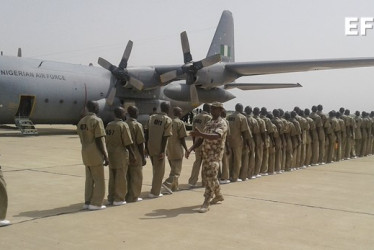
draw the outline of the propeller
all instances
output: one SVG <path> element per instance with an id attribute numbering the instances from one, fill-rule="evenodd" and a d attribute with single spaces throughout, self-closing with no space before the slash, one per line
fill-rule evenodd
<path id="1" fill-rule="evenodd" d="M 139 90 L 143 90 L 144 86 L 143 82 L 135 78 L 130 75 L 127 69 L 128 60 L 130 56 L 133 44 L 133 43 L 130 39 L 129 41 L 124 52 L 121 60 L 118 66 L 119 67 L 115 66 L 106 60 L 100 57 L 99 56 L 98 63 L 99 65 L 108 70 L 114 75 L 117 80 L 113 87 L 110 90 L 108 96 L 106 100 L 108 105 L 112 105 L 116 94 L 116 87 L 118 82 L 121 82 L 123 86 L 127 83 L 135 88 Z"/>
<path id="2" fill-rule="evenodd" d="M 193 106 L 199 106 L 199 101 L 197 91 L 195 83 L 197 78 L 197 74 L 199 70 L 217 63 L 221 61 L 221 55 L 217 54 L 206 58 L 202 60 L 194 62 L 191 55 L 189 43 L 186 31 L 185 31 L 180 34 L 183 54 L 184 60 L 184 64 L 181 68 L 181 70 L 176 70 L 170 71 L 160 75 L 160 79 L 163 84 L 177 79 L 180 75 L 185 74 L 186 76 L 186 84 L 190 86 L 190 98 Z"/>

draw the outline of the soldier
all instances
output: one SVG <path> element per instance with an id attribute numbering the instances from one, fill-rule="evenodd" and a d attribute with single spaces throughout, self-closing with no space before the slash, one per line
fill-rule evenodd
<path id="1" fill-rule="evenodd" d="M 145 139 L 147 143 L 146 145 L 148 153 L 151 159 L 153 171 L 152 187 L 150 192 L 148 196 L 150 198 L 157 198 L 162 196 L 161 191 L 162 181 L 164 176 L 165 170 L 165 154 L 167 143 L 168 138 L 172 135 L 172 122 L 171 118 L 167 115 L 169 112 L 170 106 L 167 102 L 162 102 L 160 106 L 162 112 L 151 116 L 148 122 Z"/>
<path id="2" fill-rule="evenodd" d="M 317 137 L 317 139 L 316 141 L 318 146 L 318 135 L 316 130 L 316 126 L 314 121 L 311 117 L 310 119 L 310 111 L 309 109 L 305 109 L 303 118 L 304 117 L 308 122 L 309 126 L 309 130 L 307 134 L 306 143 L 306 156 L 304 164 L 306 166 L 310 166 L 313 152 L 312 150 L 313 148 L 313 136 Z"/>
<path id="3" fill-rule="evenodd" d="M 336 112 L 333 110 L 329 112 L 329 119 L 326 123 L 326 124 L 329 123 L 330 125 L 327 131 L 327 132 L 329 139 L 329 148 L 327 158 L 327 163 L 331 163 L 335 161 L 334 157 L 336 156 L 337 147 L 336 144 L 338 135 L 340 132 L 340 126 L 339 122 L 336 118 Z"/>
<path id="4" fill-rule="evenodd" d="M 368 131 L 370 124 L 370 122 L 368 118 L 368 112 L 367 114 L 364 110 L 361 114 L 362 116 L 362 123 L 361 127 L 362 135 L 362 143 L 361 156 L 367 156 L 368 141 L 369 135 L 369 131 Z"/>
<path id="5" fill-rule="evenodd" d="M 320 145 L 319 135 L 320 136 L 325 135 L 324 130 L 324 125 L 322 121 L 322 118 L 317 114 L 318 108 L 317 110 L 317 106 L 313 106 L 312 109 L 312 113 L 310 114 L 310 118 L 313 119 L 316 129 L 312 131 L 312 161 L 311 159 L 312 166 L 316 166 L 319 165 Z"/>
<path id="6" fill-rule="evenodd" d="M 9 225 L 11 224 L 10 221 L 5 219 L 6 217 L 7 210 L 8 204 L 8 198 L 7 193 L 6 184 L 0 165 L 0 227 Z"/>
<path id="7" fill-rule="evenodd" d="M 182 115 L 182 109 L 179 107 L 174 107 L 173 110 L 174 119 L 172 121 L 172 135 L 168 141 L 167 151 L 167 155 L 170 167 L 171 168 L 169 176 L 164 182 L 163 185 L 166 189 L 171 189 L 173 192 L 178 190 L 178 179 L 181 173 L 183 157 L 184 157 L 184 150 L 187 150 L 185 139 L 187 135 L 185 125 L 180 119 Z"/>
<path id="8" fill-rule="evenodd" d="M 204 104 L 203 107 L 203 111 L 194 117 L 192 125 L 192 131 L 198 129 L 201 131 L 203 130 L 206 124 L 210 119 L 211 121 L 210 109 L 210 105 L 208 104 Z M 195 160 L 192 168 L 191 175 L 188 182 L 190 187 L 196 187 L 197 182 L 200 171 L 200 167 L 202 163 L 202 154 L 201 147 L 197 147 L 196 149 L 195 147 Z M 192 138 L 193 144 L 198 138 L 192 136 Z M 202 174 L 202 183 L 204 186 L 205 180 L 205 178 Z"/>
<path id="9" fill-rule="evenodd" d="M 346 155 L 346 151 L 345 153 L 347 141 L 347 132 L 346 130 L 348 119 L 345 115 L 344 112 L 345 112 L 345 108 L 341 107 L 339 110 L 339 119 L 343 120 L 341 121 L 339 120 L 341 128 L 341 160 L 343 160 L 347 158 Z"/>
<path id="10" fill-rule="evenodd" d="M 355 127 L 355 123 L 354 118 L 350 116 L 350 110 L 348 109 L 346 109 L 344 113 L 345 115 L 346 120 L 345 120 L 347 139 L 346 138 L 345 156 L 343 156 L 347 159 L 350 159 L 351 157 L 355 157 L 354 142 L 355 135 L 354 131 Z"/>
<path id="11" fill-rule="evenodd" d="M 327 117 L 323 112 L 323 107 L 321 104 L 317 106 L 318 112 L 317 110 L 317 114 L 321 117 L 322 122 L 322 126 L 320 130 L 319 128 L 319 151 L 319 156 L 318 163 L 324 165 L 327 159 L 326 154 L 327 150 L 326 139 L 326 130 L 330 129 L 329 128 L 325 127 L 329 125 L 326 125 Z"/>
<path id="12" fill-rule="evenodd" d="M 248 124 L 253 137 L 250 141 L 250 146 L 248 163 L 247 170 L 247 179 L 256 178 L 254 174 L 255 164 L 255 155 L 256 145 L 255 143 L 256 137 L 261 136 L 260 133 L 260 129 L 259 125 L 257 121 L 252 115 L 252 108 L 248 106 L 244 109 L 246 114 Z"/>
<path id="13" fill-rule="evenodd" d="M 260 118 L 264 120 L 266 126 L 266 130 L 264 134 L 264 147 L 263 158 L 260 172 L 262 176 L 267 176 L 268 174 L 269 151 L 271 145 L 275 145 L 273 134 L 274 133 L 272 123 L 270 119 L 267 116 L 268 113 L 266 108 L 262 106 L 261 111 L 261 113 Z"/>
<path id="14" fill-rule="evenodd" d="M 231 181 L 234 182 L 238 181 L 242 181 L 242 179 L 239 179 L 240 169 L 242 165 L 242 154 L 244 145 L 247 144 L 248 146 L 249 133 L 250 135 L 248 124 L 246 117 L 242 114 L 243 110 L 243 105 L 239 103 L 235 107 L 235 112 L 228 116 L 227 120 L 229 123 L 230 132 L 229 143 L 231 150 L 230 169 L 230 173 Z"/>
<path id="15" fill-rule="evenodd" d="M 371 128 L 370 139 L 371 137 L 370 149 L 369 153 L 371 156 L 374 152 L 374 111 L 371 111 L 370 116 L 371 124 Z"/>
<path id="16" fill-rule="evenodd" d="M 85 168 L 86 175 L 85 188 L 85 202 L 83 209 L 95 210 L 104 209 L 107 207 L 103 205 L 103 201 L 105 194 L 104 169 L 102 165 L 107 166 L 109 163 L 108 155 L 105 143 L 105 135 L 106 137 L 104 126 L 102 120 L 98 117 L 96 115 L 99 111 L 98 103 L 93 101 L 88 101 L 86 105 L 88 112 L 79 122 L 77 126 L 77 130 L 82 146 L 82 157 Z"/>
<path id="17" fill-rule="evenodd" d="M 255 154 L 256 154 L 255 162 L 255 167 L 254 174 L 257 178 L 261 177 L 260 172 L 262 164 L 263 158 L 264 149 L 265 141 L 265 133 L 267 132 L 266 127 L 265 121 L 259 116 L 261 110 L 257 107 L 255 107 L 253 111 L 254 116 L 253 117 L 255 118 L 259 125 L 260 130 L 260 134 L 259 134 L 255 136 L 256 150 Z"/>
<path id="18" fill-rule="evenodd" d="M 302 132 L 300 124 L 297 120 L 296 117 L 297 113 L 294 111 L 291 112 L 291 117 L 290 122 L 292 122 L 294 126 L 294 131 L 292 128 L 291 133 L 291 134 L 293 149 L 293 161 L 291 166 L 291 170 L 295 170 L 298 168 L 297 163 L 297 159 L 299 159 L 299 156 L 298 156 L 300 152 L 299 148 L 301 147 L 302 137 Z"/>
<path id="19" fill-rule="evenodd" d="M 219 174 L 220 178 L 220 184 L 226 184 L 230 183 L 229 177 L 230 179 L 229 168 L 230 148 L 229 143 L 227 138 L 230 136 L 230 132 L 228 120 L 227 122 L 226 117 L 226 110 L 224 109 L 223 108 L 221 116 L 222 118 L 226 123 L 228 128 L 227 135 L 225 142 L 225 148 L 221 164 L 221 170 Z"/>
<path id="20" fill-rule="evenodd" d="M 273 175 L 277 173 L 276 166 L 275 168 L 276 162 L 276 152 L 280 150 L 279 149 L 281 146 L 281 142 L 278 130 L 275 124 L 272 122 L 271 121 L 272 129 L 273 133 L 272 134 L 272 138 L 273 136 L 274 143 L 270 143 L 269 151 L 269 155 L 268 172 L 266 172 L 270 175 Z M 274 120 L 274 115 L 273 117 L 272 113 L 268 113 L 267 118 L 271 120 L 272 121 Z"/>
<path id="21" fill-rule="evenodd" d="M 355 146 L 356 156 L 357 156 L 361 157 L 362 153 L 362 132 L 361 128 L 362 124 L 362 119 L 359 111 L 356 111 L 355 114 L 355 119 L 354 117 L 355 123 Z"/>
<path id="22" fill-rule="evenodd" d="M 284 115 L 285 120 L 286 120 L 284 124 L 285 124 L 285 133 L 284 133 L 286 141 L 286 148 L 285 167 L 284 171 L 290 171 L 293 160 L 293 154 L 294 148 L 293 143 L 294 139 L 293 139 L 296 134 L 296 130 L 294 125 L 295 124 L 290 121 L 291 120 L 291 116 L 289 112 L 286 112 Z"/>
<path id="23" fill-rule="evenodd" d="M 310 128 L 309 125 L 308 121 L 303 117 L 304 113 L 299 107 L 295 107 L 294 111 L 296 112 L 296 120 L 299 122 L 301 130 L 301 144 L 298 150 L 298 157 L 296 163 L 297 168 L 303 167 L 304 168 L 305 168 L 304 164 L 306 156 L 306 148 L 307 132 L 308 134 Z"/>
<path id="24" fill-rule="evenodd" d="M 144 146 L 145 140 L 143 128 L 142 124 L 137 121 L 138 113 L 137 107 L 133 106 L 128 106 L 127 110 L 129 117 L 126 121 L 130 132 L 133 143 L 131 147 L 134 154 L 135 161 L 130 160 L 127 174 L 128 190 L 126 197 L 126 202 L 134 202 L 143 200 L 140 197 L 142 185 L 143 178 L 142 167 L 146 165 L 146 161 L 144 151 Z"/>
<path id="25" fill-rule="evenodd" d="M 222 195 L 217 177 L 219 163 L 222 159 L 225 145 L 225 141 L 227 133 L 227 124 L 220 116 L 224 106 L 218 102 L 213 102 L 211 111 L 212 120 L 207 123 L 202 133 L 199 129 L 191 132 L 192 136 L 199 136 L 199 138 L 186 152 L 186 158 L 188 158 L 192 150 L 201 145 L 202 145 L 203 155 L 203 165 L 202 170 L 206 175 L 206 183 L 204 196 L 205 198 L 204 202 L 198 212 L 204 213 L 208 211 L 210 205 L 224 200 Z"/>
<path id="26" fill-rule="evenodd" d="M 285 151 L 286 144 L 284 134 L 285 130 L 284 126 L 284 122 L 280 119 L 280 113 L 278 109 L 274 109 L 273 112 L 274 119 L 273 117 L 272 121 L 276 126 L 279 136 L 278 138 L 274 137 L 276 146 L 275 149 L 275 172 L 279 174 L 282 173 L 282 166 L 283 150 Z"/>
<path id="27" fill-rule="evenodd" d="M 287 152 L 286 149 L 288 145 L 287 144 L 286 131 L 288 128 L 288 122 L 285 118 L 285 114 L 283 110 L 282 109 L 278 109 L 279 111 L 279 119 L 282 121 L 284 129 L 283 128 L 282 146 L 283 147 L 282 154 L 281 171 L 282 172 L 284 172 L 285 171 L 286 159 Z"/>
<path id="28" fill-rule="evenodd" d="M 108 204 L 118 206 L 126 204 L 125 198 L 127 193 L 127 174 L 129 162 L 129 153 L 130 153 L 132 161 L 135 161 L 134 154 L 130 146 L 133 142 L 131 136 L 128 125 L 122 120 L 125 119 L 125 110 L 121 107 L 116 107 L 114 110 L 115 120 L 109 123 L 106 128 L 106 145 L 108 150 L 109 160 L 109 173 L 108 196 Z"/>

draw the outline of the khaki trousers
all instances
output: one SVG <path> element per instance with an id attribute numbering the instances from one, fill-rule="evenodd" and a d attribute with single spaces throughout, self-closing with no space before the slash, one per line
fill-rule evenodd
<path id="1" fill-rule="evenodd" d="M 222 158 L 221 172 L 220 179 L 223 180 L 228 180 L 229 178 L 229 156 L 226 151 L 225 149 L 225 151 Z"/>
<path id="2" fill-rule="evenodd" d="M 260 173 L 266 173 L 268 172 L 269 158 L 269 147 L 264 147 L 263 150 L 263 157 L 261 166 Z"/>
<path id="3" fill-rule="evenodd" d="M 165 157 L 161 160 L 160 160 L 158 155 L 156 156 L 151 156 L 152 167 L 153 171 L 152 186 L 150 193 L 158 197 L 161 191 L 162 179 L 163 181 L 165 170 Z"/>
<path id="4" fill-rule="evenodd" d="M 108 202 L 112 203 L 114 201 L 118 202 L 119 201 L 124 201 L 127 193 L 127 176 L 126 178 L 127 173 L 127 169 L 121 168 L 109 168 L 109 174 L 108 195 Z"/>
<path id="5" fill-rule="evenodd" d="M 198 181 L 198 177 L 200 173 L 200 169 L 202 162 L 202 151 L 201 146 L 195 149 L 195 161 L 192 168 L 191 175 L 188 182 L 191 185 L 196 185 L 197 181 Z M 204 185 L 205 180 L 205 176 L 204 176 L 203 172 L 201 173 L 202 177 L 202 182 Z"/>
<path id="6" fill-rule="evenodd" d="M 171 184 L 172 190 L 173 191 L 179 190 L 178 189 L 178 179 L 181 174 L 183 158 L 181 159 L 169 159 L 170 170 L 169 177 L 164 181 Z"/>
<path id="7" fill-rule="evenodd" d="M 6 187 L 6 183 L 0 166 L 0 220 L 5 220 L 7 211 L 8 203 L 8 199 Z"/>
<path id="8" fill-rule="evenodd" d="M 143 179 L 142 166 L 141 159 L 138 164 L 133 164 L 135 165 L 129 164 L 127 175 L 128 191 L 126 197 L 126 201 L 129 202 L 136 202 L 139 197 L 141 193 L 142 183 Z"/>
<path id="9" fill-rule="evenodd" d="M 97 206 L 101 206 L 103 203 L 104 198 L 105 194 L 105 190 L 104 169 L 102 163 L 101 165 L 95 166 L 85 166 L 86 177 L 85 186 L 85 204 Z"/>
<path id="10" fill-rule="evenodd" d="M 256 149 L 255 155 L 256 153 L 255 162 L 255 166 L 254 175 L 258 175 L 260 172 L 260 171 L 262 164 L 264 148 L 264 144 L 260 134 L 255 135 Z"/>
<path id="11" fill-rule="evenodd" d="M 320 163 L 325 162 L 326 158 L 325 154 L 326 155 L 327 154 L 326 151 L 326 144 L 325 137 L 321 138 L 319 138 L 319 154 L 318 163 Z"/>
<path id="12" fill-rule="evenodd" d="M 240 170 L 239 178 L 243 180 L 243 181 L 247 178 L 248 174 L 249 160 L 249 147 L 247 145 L 243 145 L 242 152 L 242 164 Z"/>
<path id="13" fill-rule="evenodd" d="M 242 158 L 243 146 L 242 144 L 238 146 L 231 145 L 231 155 L 229 163 L 230 163 L 230 174 L 232 181 L 237 181 L 237 180 L 239 177 L 240 170 L 242 163 Z"/>
<path id="14" fill-rule="evenodd" d="M 249 152 L 249 156 L 248 169 L 247 178 L 249 178 L 250 179 L 253 175 L 254 177 L 255 162 L 255 154 L 256 146 L 254 141 L 251 141 L 251 148 Z"/>

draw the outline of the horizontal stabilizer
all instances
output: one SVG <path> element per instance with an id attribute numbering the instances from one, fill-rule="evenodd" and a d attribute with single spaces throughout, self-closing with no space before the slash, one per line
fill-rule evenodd
<path id="1" fill-rule="evenodd" d="M 243 90 L 251 90 L 270 89 L 287 88 L 302 87 L 302 85 L 298 83 L 294 84 L 295 83 L 231 83 L 225 85 L 225 89 L 230 89 L 237 88 Z"/>

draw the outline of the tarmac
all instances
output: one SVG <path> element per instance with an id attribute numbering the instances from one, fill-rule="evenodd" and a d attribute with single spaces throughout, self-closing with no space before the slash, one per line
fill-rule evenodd
<path id="1" fill-rule="evenodd" d="M 210 211 L 204 214 L 196 212 L 203 201 L 203 188 L 189 189 L 187 184 L 194 158 L 193 153 L 188 160 L 184 160 L 180 181 L 182 190 L 156 199 L 147 199 L 151 187 L 152 169 L 149 159 L 143 170 L 144 176 L 142 191 L 143 201 L 117 207 L 109 206 L 104 211 L 82 211 L 85 174 L 80 151 L 81 146 L 74 126 L 61 126 L 39 125 L 39 136 L 22 136 L 16 129 L 0 128 L 0 161 L 7 184 L 9 200 L 7 219 L 11 221 L 12 225 L 0 228 L 0 249 L 167 249 L 330 249 L 374 249 L 374 157 L 372 156 L 312 167 L 296 171 L 235 183 L 220 185 L 225 199 L 222 203 L 211 206 Z M 170 168 L 166 163 L 166 178 Z M 106 167 L 105 172 L 107 184 L 108 171 Z"/>

